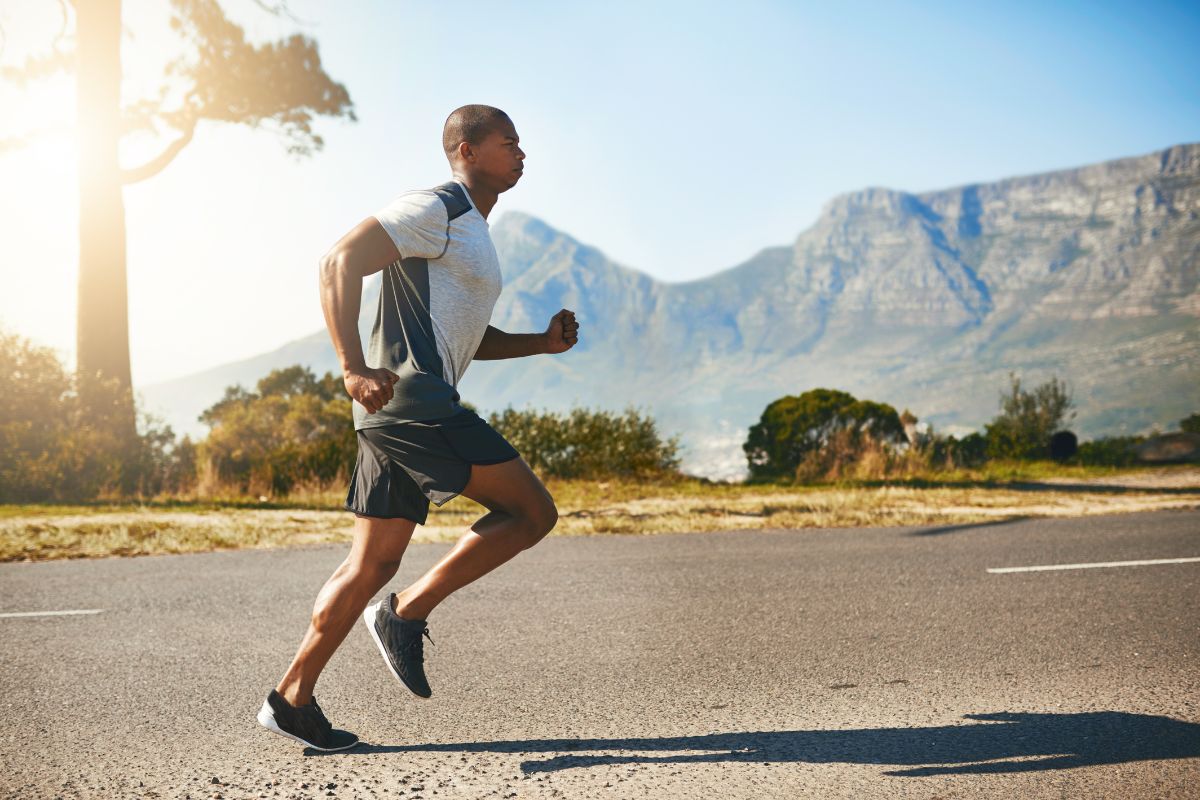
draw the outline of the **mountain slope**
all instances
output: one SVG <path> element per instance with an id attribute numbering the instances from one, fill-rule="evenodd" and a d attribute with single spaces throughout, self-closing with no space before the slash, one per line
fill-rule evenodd
<path id="1" fill-rule="evenodd" d="M 744 263 L 704 279 L 668 285 L 626 268 L 532 216 L 505 213 L 492 228 L 506 283 L 492 322 L 505 331 L 538 331 L 560 307 L 575 309 L 583 330 L 579 345 L 564 356 L 473 363 L 459 387 L 464 397 L 486 411 L 509 405 L 563 409 L 576 404 L 619 410 L 633 404 L 655 415 L 665 433 L 682 434 L 688 470 L 725 478 L 745 472 L 739 444 L 766 404 L 780 395 L 825 385 L 905 407 L 942 428 L 976 428 L 994 415 L 1010 369 L 1032 382 L 1059 374 L 1073 386 L 1080 410 L 1074 429 L 1085 436 L 1136 431 L 1173 422 L 1200 407 L 1200 291 L 1200 145 L 1182 145 L 1149 155 L 1043 174 L 919 194 L 874 188 L 835 197 L 790 247 L 768 247 Z M 147 399 L 193 417 L 233 382 L 249 383 L 269 367 L 301 362 L 321 371 L 337 366 L 323 330 L 263 356 L 144 390 Z M 364 298 L 362 326 L 369 327 L 377 300 Z"/>

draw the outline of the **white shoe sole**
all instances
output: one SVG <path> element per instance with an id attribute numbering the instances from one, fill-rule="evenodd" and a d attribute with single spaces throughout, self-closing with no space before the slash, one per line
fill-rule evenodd
<path id="1" fill-rule="evenodd" d="M 331 752 L 343 750 L 353 747 L 359 743 L 358 738 L 350 744 L 340 747 L 326 748 L 315 745 L 283 730 L 277 724 L 268 700 L 263 705 L 257 715 L 257 721 L 264 727 L 272 732 L 293 740 L 307 747 L 324 752 Z"/>
<path id="2" fill-rule="evenodd" d="M 423 700 L 431 699 L 412 692 L 398 672 L 394 669 L 383 643 L 376 630 L 374 619 L 382 605 L 388 598 L 367 606 L 362 615 L 363 621 L 372 639 L 376 645 L 389 671 L 414 697 Z"/>

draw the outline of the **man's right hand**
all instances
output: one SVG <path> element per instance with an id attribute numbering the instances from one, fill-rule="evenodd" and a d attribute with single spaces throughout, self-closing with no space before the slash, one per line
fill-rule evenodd
<path id="1" fill-rule="evenodd" d="M 348 371 L 344 375 L 345 388 L 351 397 L 365 407 L 368 413 L 375 413 L 385 406 L 393 398 L 393 386 L 400 376 L 385 368 L 366 368 Z"/>

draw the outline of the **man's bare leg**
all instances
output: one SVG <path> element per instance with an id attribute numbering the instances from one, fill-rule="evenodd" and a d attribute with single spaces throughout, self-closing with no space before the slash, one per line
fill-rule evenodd
<path id="1" fill-rule="evenodd" d="M 318 594 L 308 629 L 292 662 L 276 689 L 293 706 L 308 704 L 311 699 L 318 676 L 353 626 L 373 596 L 395 575 L 416 524 L 408 519 L 390 519 L 356 516 L 354 539 L 349 555 L 326 582 Z"/>
<path id="2" fill-rule="evenodd" d="M 472 465 L 470 481 L 461 493 L 489 509 L 439 562 L 404 591 L 397 593 L 394 611 L 403 619 L 422 620 L 447 596 L 504 563 L 521 551 L 540 541 L 556 524 L 558 513 L 551 496 L 522 457 L 492 465 Z"/>

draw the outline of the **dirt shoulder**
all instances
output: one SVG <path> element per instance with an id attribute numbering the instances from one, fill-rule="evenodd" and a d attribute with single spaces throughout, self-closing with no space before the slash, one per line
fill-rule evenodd
<path id="1" fill-rule="evenodd" d="M 1200 468 L 1171 468 L 1092 476 L 1042 478 L 1001 484 L 967 485 L 848 487 L 764 487 L 690 484 L 661 486 L 599 482 L 548 482 L 561 514 L 553 535 L 644 534 L 779 528 L 953 525 L 1031 517 L 1062 517 L 1200 507 Z M 328 508 L 267 508 L 203 506 L 155 506 L 5 507 L 0 519 L 0 561 L 18 561 L 195 552 L 229 549 L 291 547 L 352 540 L 354 517 L 331 501 Z M 485 509 L 461 496 L 440 509 L 431 507 L 427 525 L 417 527 L 413 541 L 451 541 L 464 532 Z"/>

